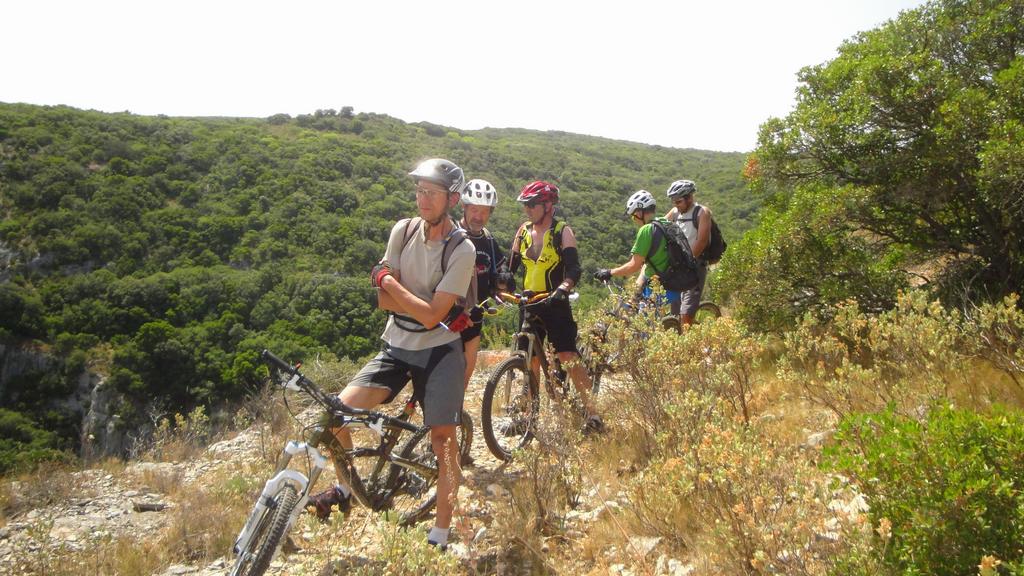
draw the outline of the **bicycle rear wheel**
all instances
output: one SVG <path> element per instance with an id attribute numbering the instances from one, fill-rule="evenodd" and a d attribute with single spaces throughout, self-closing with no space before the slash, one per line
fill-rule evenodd
<path id="1" fill-rule="evenodd" d="M 457 439 L 460 450 L 460 463 L 465 464 L 471 460 L 471 454 L 472 444 L 475 436 L 474 429 L 474 420 L 470 414 L 463 408 L 460 417 L 460 423 L 457 429 Z M 422 413 L 418 411 L 409 420 L 410 423 L 418 426 L 423 426 Z M 398 453 L 398 447 L 394 453 Z"/>
<path id="2" fill-rule="evenodd" d="M 719 306 L 713 302 L 710 301 L 700 302 L 696 315 L 695 321 L 699 323 L 708 320 L 715 319 L 721 317 L 721 310 Z"/>
<path id="3" fill-rule="evenodd" d="M 268 568 L 273 557 L 279 548 L 286 531 L 289 519 L 298 501 L 298 496 L 294 487 L 286 483 L 271 499 L 261 521 L 247 547 L 239 553 L 239 558 L 232 573 L 241 576 L 262 576 Z"/>
<path id="4" fill-rule="evenodd" d="M 398 452 L 399 457 L 425 465 L 432 469 L 432 474 L 420 474 L 418 470 L 395 465 L 396 470 L 392 488 L 394 495 L 391 501 L 391 509 L 396 513 L 399 526 L 411 526 L 427 518 L 437 502 L 437 459 L 430 444 L 430 428 L 419 428 L 401 448 Z"/>
<path id="5" fill-rule="evenodd" d="M 507 461 L 511 459 L 513 451 L 526 445 L 533 437 L 539 411 L 539 393 L 538 384 L 528 369 L 526 360 L 523 356 L 515 355 L 500 364 L 486 383 L 481 408 L 481 424 L 485 440 L 491 453 L 500 460 Z"/>
<path id="6" fill-rule="evenodd" d="M 461 421 L 457 430 L 460 453 L 460 464 L 465 465 L 472 461 L 471 450 L 474 437 L 474 422 L 468 411 L 462 410 L 461 415 Z"/>

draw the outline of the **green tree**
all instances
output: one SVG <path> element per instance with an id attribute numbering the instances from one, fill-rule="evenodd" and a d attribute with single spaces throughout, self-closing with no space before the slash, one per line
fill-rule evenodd
<path id="1" fill-rule="evenodd" d="M 0 408 L 0 474 L 25 469 L 45 460 L 62 460 L 69 459 L 69 454 L 63 451 L 61 442 L 57 435 L 40 426 L 29 418 L 17 412 Z"/>
<path id="2" fill-rule="evenodd" d="M 615 264 L 627 254 L 636 230 L 620 217 L 624 200 L 637 188 L 660 190 L 677 177 L 693 177 L 731 242 L 749 227 L 761 199 L 743 192 L 742 154 L 673 149 L 562 133 L 507 129 L 463 130 L 439 125 L 430 131 L 381 114 L 356 113 L 349 107 L 292 117 L 282 114 L 267 119 L 150 117 L 0 102 L 0 254 L 9 262 L 0 281 L 0 338 L 34 338 L 55 346 L 59 355 L 99 358 L 111 384 L 130 398 L 120 411 L 128 426 L 145 412 L 145 403 L 158 398 L 180 405 L 184 413 L 198 405 L 238 399 L 261 379 L 258 352 L 267 347 L 290 359 L 332 354 L 357 359 L 375 351 L 385 318 L 375 307 L 366 272 L 381 257 L 394 222 L 417 213 L 409 170 L 420 159 L 437 155 L 455 160 L 472 177 L 489 178 L 503 196 L 489 227 L 505 247 L 524 216 L 514 200 L 521 185 L 538 178 L 554 180 L 563 191 L 560 213 L 575 229 L 586 269 Z M 59 419 L 45 415 L 46 389 L 66 397 L 59 375 L 22 381 L 16 410 L 73 445 L 78 440 Z"/>
<path id="3" fill-rule="evenodd" d="M 770 207 L 762 214 L 761 225 L 730 248 L 723 259 L 719 276 L 713 283 L 718 291 L 733 301 L 735 314 L 748 324 L 766 332 L 781 332 L 795 325 L 808 311 L 823 319 L 836 311 L 832 304 L 853 299 L 865 311 L 880 312 L 893 306 L 899 289 L 906 287 L 906 276 L 892 272 L 900 261 L 900 252 L 894 249 L 880 250 L 878 239 L 857 233 L 850 217 L 861 205 L 858 197 L 844 189 L 817 184 L 798 187 L 784 207 Z"/>
<path id="4" fill-rule="evenodd" d="M 910 245 L 926 257 L 952 259 L 972 273 L 945 279 L 945 286 L 967 284 L 971 291 L 1002 295 L 1024 284 L 1024 137 L 1024 1 L 1017 0 L 934 0 L 919 8 L 901 13 L 898 18 L 843 43 L 835 60 L 801 70 L 796 108 L 784 119 L 771 119 L 761 127 L 758 147 L 748 166 L 756 187 L 783 200 L 796 185 L 813 181 L 838 186 L 850 185 L 867 196 L 860 208 L 848 215 L 861 228 L 891 242 Z"/>
<path id="5" fill-rule="evenodd" d="M 43 322 L 43 305 L 37 294 L 26 289 L 3 281 L 0 285 L 0 334 L 6 331 L 12 334 L 25 337 L 44 337 Z"/>

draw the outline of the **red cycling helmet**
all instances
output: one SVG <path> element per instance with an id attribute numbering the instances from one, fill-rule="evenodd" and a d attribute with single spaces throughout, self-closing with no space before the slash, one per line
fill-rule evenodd
<path id="1" fill-rule="evenodd" d="M 559 188 L 553 184 L 543 181 L 534 181 L 523 187 L 517 201 L 521 203 L 540 202 L 551 202 L 557 204 L 559 200 L 558 196 Z"/>

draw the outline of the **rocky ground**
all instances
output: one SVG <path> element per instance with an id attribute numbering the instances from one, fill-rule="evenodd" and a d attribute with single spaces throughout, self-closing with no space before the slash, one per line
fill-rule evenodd
<path id="1" fill-rule="evenodd" d="M 33 572 L 46 573 L 46 563 L 68 552 L 81 551 L 99 541 L 123 537 L 141 539 L 169 528 L 168 512 L 181 504 L 168 494 L 171 483 L 179 494 L 184 486 L 205 485 L 244 462 L 255 460 L 260 452 L 257 435 L 251 430 L 210 446 L 203 456 L 188 462 L 130 463 L 121 474 L 97 469 L 74 472 L 71 483 L 76 487 L 50 505 L 34 509 L 8 519 L 8 524 L 0 529 L 0 565 L 5 573 Z M 506 498 L 510 478 L 523 473 L 496 460 L 488 451 L 479 429 L 478 410 L 487 369 L 494 364 L 483 358 L 482 369 L 471 385 L 467 405 L 477 421 L 472 452 L 474 464 L 465 468 L 460 498 L 461 512 L 449 552 L 484 573 L 519 573 L 517 567 L 503 566 L 498 559 L 496 540 L 489 531 L 496 499 Z M 293 529 L 287 551 L 275 560 L 268 574 L 326 574 L 343 571 L 344 565 L 358 565 L 374 562 L 383 532 L 373 516 L 356 508 L 347 520 L 323 526 L 303 517 Z M 565 517 L 566 535 L 582 535 L 597 516 L 620 507 L 625 500 L 607 496 L 601 486 L 594 486 L 582 496 L 581 505 Z M 173 565 L 163 572 L 166 576 L 192 574 L 204 576 L 219 576 L 229 573 L 233 558 L 226 549 L 224 556 L 207 565 Z M 658 574 L 688 574 L 692 568 L 665 556 L 648 559 Z M 650 555 L 659 541 L 637 535 L 628 542 L 631 557 Z M 630 569 L 610 561 L 611 571 L 629 575 Z M 623 553 L 612 549 L 610 555 Z"/>

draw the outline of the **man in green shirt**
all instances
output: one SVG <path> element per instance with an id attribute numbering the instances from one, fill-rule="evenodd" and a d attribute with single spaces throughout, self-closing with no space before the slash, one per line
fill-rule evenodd
<path id="1" fill-rule="evenodd" d="M 654 197 L 647 191 L 641 190 L 634 193 L 626 203 L 626 213 L 639 228 L 631 253 L 630 261 L 615 268 L 598 270 L 594 275 L 597 280 L 606 281 L 615 276 L 628 276 L 638 272 L 649 262 L 648 274 L 656 275 L 668 267 L 669 257 L 667 242 L 661 241 L 651 254 L 653 231 L 651 222 L 656 219 L 666 226 L 670 225 L 666 219 L 655 216 L 656 204 Z M 678 315 L 680 310 L 680 292 L 666 290 L 666 297 L 670 304 L 673 315 Z M 642 293 L 643 298 L 650 297 L 651 288 L 645 284 Z"/>

